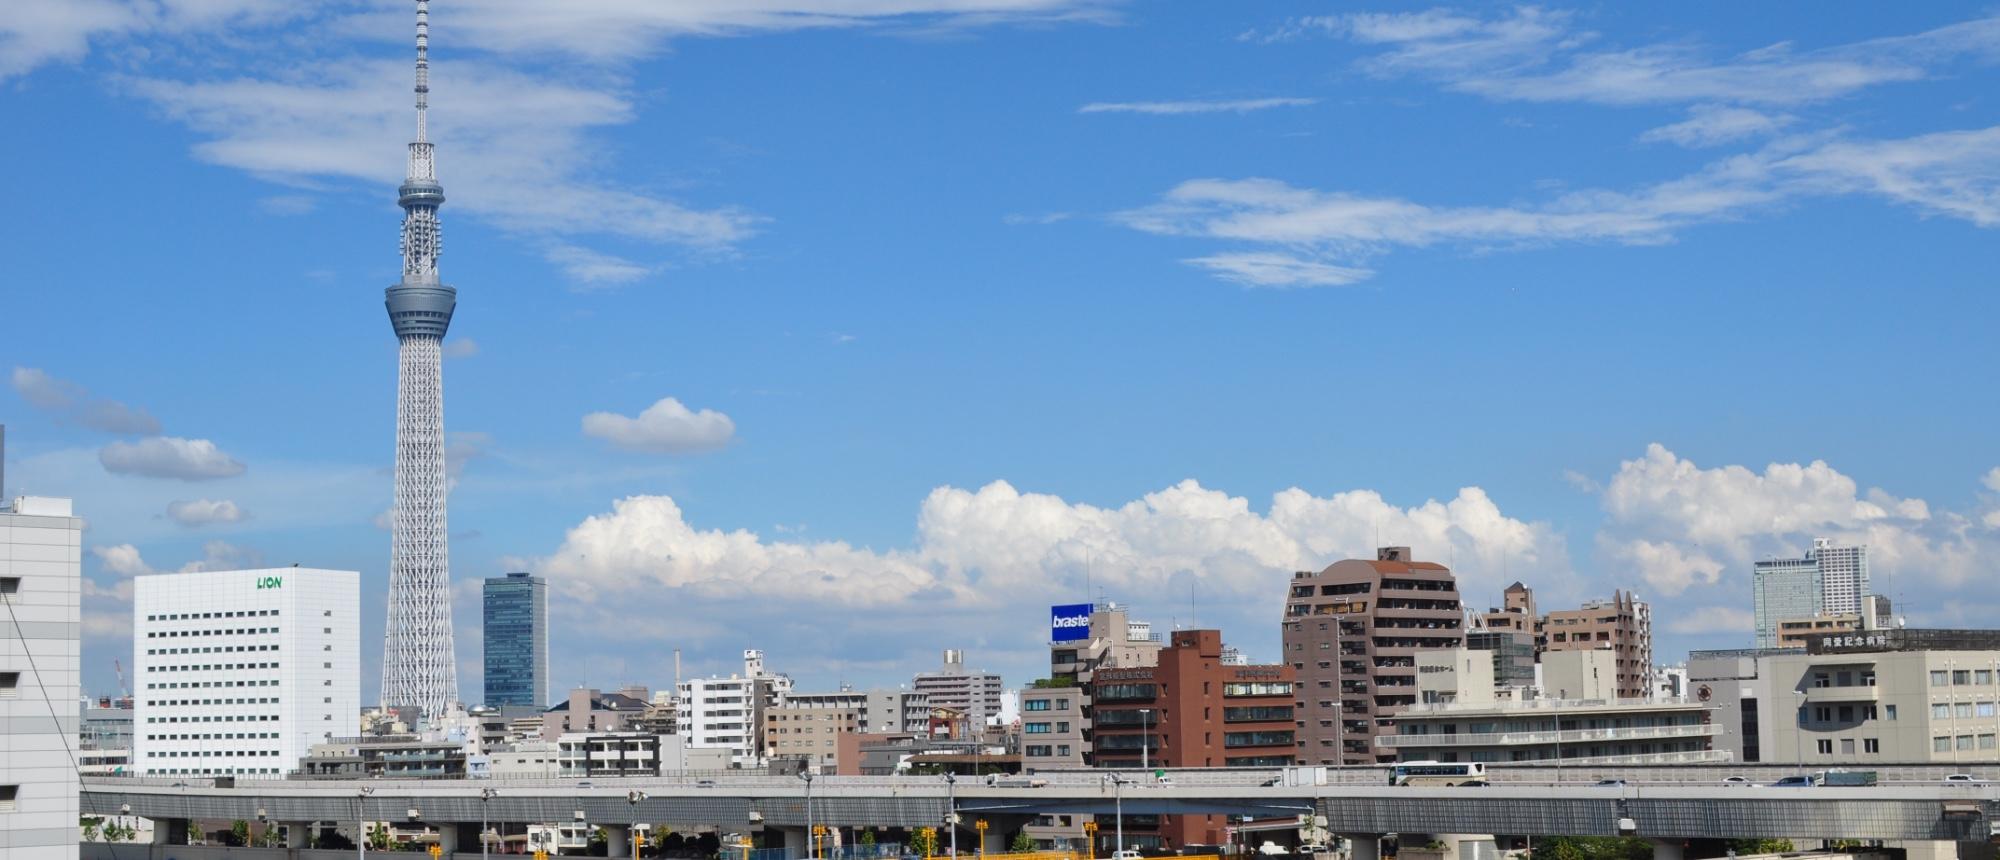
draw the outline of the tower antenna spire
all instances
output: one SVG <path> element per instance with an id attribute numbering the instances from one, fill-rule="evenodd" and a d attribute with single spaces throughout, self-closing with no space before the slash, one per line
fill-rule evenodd
<path id="1" fill-rule="evenodd" d="M 446 716 L 458 702 L 450 593 L 446 504 L 448 485 L 444 459 L 441 346 L 455 310 L 456 292 L 440 280 L 441 230 L 437 212 L 445 198 L 435 172 L 434 149 L 427 130 L 429 0 L 416 0 L 415 101 L 417 120 L 416 139 L 408 145 L 408 170 L 397 200 L 405 212 L 401 235 L 402 281 L 386 290 L 386 306 L 399 341 L 399 362 L 390 585 L 382 677 L 382 705 L 420 707 L 426 721 Z"/>

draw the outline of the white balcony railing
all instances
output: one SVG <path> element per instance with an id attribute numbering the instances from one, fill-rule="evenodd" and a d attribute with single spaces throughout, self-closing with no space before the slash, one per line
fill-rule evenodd
<path id="1" fill-rule="evenodd" d="M 1693 725 L 1552 731 L 1440 734 L 1436 733 L 1384 735 L 1377 738 L 1378 747 L 1423 747 L 1543 745 L 1603 742 L 1635 741 L 1716 736 L 1722 734 L 1720 725 Z"/>

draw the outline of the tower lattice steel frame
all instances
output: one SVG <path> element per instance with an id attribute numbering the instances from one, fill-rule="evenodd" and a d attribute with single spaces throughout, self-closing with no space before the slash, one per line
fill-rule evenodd
<path id="1" fill-rule="evenodd" d="M 418 706 L 428 720 L 441 716 L 458 702 L 450 595 L 446 500 L 448 488 L 444 453 L 441 343 L 455 310 L 455 290 L 439 281 L 441 234 L 437 212 L 445 197 L 436 178 L 432 144 L 427 140 L 428 63 L 428 1 L 417 0 L 415 83 L 417 135 L 409 145 L 407 178 L 399 189 L 399 205 L 405 210 L 401 241 L 403 268 L 401 282 L 385 291 L 387 310 L 399 340 L 399 362 L 392 549 L 381 701 L 384 706 Z"/>

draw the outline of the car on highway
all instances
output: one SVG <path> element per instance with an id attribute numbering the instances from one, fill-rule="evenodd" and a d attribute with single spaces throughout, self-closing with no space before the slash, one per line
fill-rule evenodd
<path id="1" fill-rule="evenodd" d="M 696 788 L 712 788 L 716 787 L 716 782 L 712 779 L 697 779 L 694 784 Z"/>
<path id="2" fill-rule="evenodd" d="M 1116 851 L 1110 856 L 1110 860 L 1142 860 L 1143 855 L 1137 849 L 1125 849 Z"/>
<path id="3" fill-rule="evenodd" d="M 1982 784 L 1984 781 L 1970 774 L 1962 773 L 1947 774 L 1942 778 L 1942 782 L 1956 784 Z"/>
<path id="4" fill-rule="evenodd" d="M 1813 787 L 1819 784 L 1813 776 L 1805 775 L 1795 775 L 1783 777 L 1772 783 L 1771 787 L 1791 788 L 1804 787 Z"/>
<path id="5" fill-rule="evenodd" d="M 1752 786 L 1756 785 L 1753 781 L 1743 776 L 1738 775 L 1726 777 L 1721 782 L 1726 786 Z"/>
<path id="6" fill-rule="evenodd" d="M 1622 787 L 1628 784 L 1624 779 L 1601 779 L 1595 784 L 1600 787 Z"/>

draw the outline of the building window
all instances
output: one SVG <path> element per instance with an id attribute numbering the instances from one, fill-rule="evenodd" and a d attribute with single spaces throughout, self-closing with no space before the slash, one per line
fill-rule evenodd
<path id="1" fill-rule="evenodd" d="M 1996 734 L 1987 733 L 1978 736 L 1978 748 L 1982 750 L 1992 750 L 1996 749 Z"/>
<path id="2" fill-rule="evenodd" d="M 1930 672 L 1930 682 L 1931 686 L 1945 686 L 1948 682 L 1948 672 L 1941 670 L 1935 670 Z"/>
<path id="3" fill-rule="evenodd" d="M 12 699 L 17 698 L 20 672 L 0 672 L 0 699 Z"/>
<path id="4" fill-rule="evenodd" d="M 1967 702 L 1959 702 L 1954 705 L 1955 716 L 1962 719 L 1968 719 L 1972 717 L 1973 713 L 1973 703 Z"/>
<path id="5" fill-rule="evenodd" d="M 1051 724 L 1046 722 L 1041 722 L 1037 723 L 1025 723 L 1022 731 L 1026 734 L 1051 733 Z"/>
<path id="6" fill-rule="evenodd" d="M 1050 710 L 1050 700 L 1043 700 L 1038 699 L 1024 701 L 1023 711 L 1045 711 Z"/>
<path id="7" fill-rule="evenodd" d="M 1974 749 L 1974 735 L 1960 735 L 1956 737 L 1956 750 L 1967 751 Z"/>
<path id="8" fill-rule="evenodd" d="M 1992 670 L 1974 670 L 1974 683 L 1980 685 L 1988 685 L 1992 684 L 1993 674 Z"/>
<path id="9" fill-rule="evenodd" d="M 1879 745 L 1879 740 L 1875 738 L 1865 738 L 1863 741 L 1863 752 L 1869 754 L 1877 754 L 1880 752 Z"/>
<path id="10" fill-rule="evenodd" d="M 1829 739 L 1820 739 L 1816 741 L 1816 748 L 1818 753 L 1824 755 L 1830 755 L 1832 752 L 1832 741 Z"/>
<path id="11" fill-rule="evenodd" d="M 20 577 L 0 577 L 0 594 L 14 594 L 19 592 L 21 581 Z"/>
<path id="12" fill-rule="evenodd" d="M 1950 718 L 1950 705 L 1947 703 L 1936 703 L 1932 705 L 1932 718 L 1941 720 Z"/>
<path id="13" fill-rule="evenodd" d="M 1071 747 L 1065 744 L 1065 745 L 1057 745 L 1057 754 L 1060 756 L 1066 757 L 1070 755 Z"/>
<path id="14" fill-rule="evenodd" d="M 1844 738 L 1839 741 L 1842 755 L 1854 755 L 1856 746 L 1855 740 L 1851 738 Z"/>
<path id="15" fill-rule="evenodd" d="M 1893 704 L 1889 704 L 1885 706 L 1885 711 L 1886 719 L 1893 721 L 1897 719 L 1897 705 Z"/>

